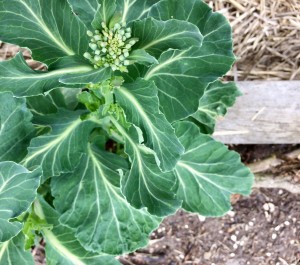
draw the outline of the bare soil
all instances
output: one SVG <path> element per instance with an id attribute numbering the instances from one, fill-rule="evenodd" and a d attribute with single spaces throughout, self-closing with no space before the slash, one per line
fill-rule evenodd
<path id="1" fill-rule="evenodd" d="M 268 265 L 300 265 L 300 194 L 293 194 L 281 189 L 254 189 L 250 197 L 232 196 L 233 209 L 223 218 L 206 218 L 180 210 L 176 215 L 167 218 L 156 232 L 152 234 L 149 246 L 133 254 L 120 259 L 124 265 L 189 265 Z M 238 145 L 230 148 L 240 152 L 244 162 L 251 163 L 272 156 L 283 158 L 285 162 L 278 167 L 271 168 L 272 173 L 292 177 L 299 182 L 300 176 L 300 160 L 297 158 L 293 160 L 286 159 L 285 154 L 300 146 L 289 145 Z"/>

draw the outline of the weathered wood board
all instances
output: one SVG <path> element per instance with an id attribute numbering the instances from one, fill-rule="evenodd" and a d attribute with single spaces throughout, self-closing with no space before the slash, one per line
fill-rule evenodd
<path id="1" fill-rule="evenodd" d="M 215 138 L 227 144 L 289 144 L 300 143 L 300 81 L 246 81 L 237 83 L 244 96 L 239 97 L 234 107 L 229 110 L 225 118 L 218 121 L 214 137 Z"/>

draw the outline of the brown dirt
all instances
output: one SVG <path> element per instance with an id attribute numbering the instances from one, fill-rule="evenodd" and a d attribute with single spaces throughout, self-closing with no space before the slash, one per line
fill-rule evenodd
<path id="1" fill-rule="evenodd" d="M 148 265 L 152 264 L 159 265 L 185 265 L 189 264 L 196 265 L 244 265 L 248 264 L 255 265 L 263 265 L 268 264 L 273 265 L 300 264 L 300 195 L 294 195 L 282 190 L 271 190 L 261 189 L 254 191 L 249 198 L 244 197 L 234 204 L 231 212 L 222 218 L 200 218 L 196 215 L 180 211 L 174 216 L 167 218 L 156 232 L 152 236 L 151 245 L 147 248 L 139 251 L 123 260 L 123 265 Z"/>
<path id="2" fill-rule="evenodd" d="M 300 194 L 293 194 L 282 189 L 254 189 L 250 197 L 232 196 L 233 209 L 225 216 L 221 218 L 204 218 L 193 214 L 180 211 L 175 215 L 167 218 L 156 232 L 152 234 L 150 243 L 148 247 L 131 255 L 121 258 L 123 265 L 196 265 L 274 265 L 300 265 Z M 269 168 L 267 172 L 283 177 L 287 180 L 297 178 L 298 184 L 300 179 L 300 158 L 290 158 L 285 154 L 299 148 L 299 145 L 237 145 L 230 148 L 240 152 L 244 162 L 251 163 L 264 159 L 271 156 L 276 156 L 282 160 L 281 164 Z"/>

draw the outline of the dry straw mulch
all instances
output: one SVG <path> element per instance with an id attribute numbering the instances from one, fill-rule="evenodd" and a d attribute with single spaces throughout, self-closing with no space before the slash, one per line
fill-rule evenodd
<path id="1" fill-rule="evenodd" d="M 236 56 L 240 59 L 230 73 L 237 80 L 300 80 L 300 0 L 205 0 L 217 11 L 223 13 L 229 20 L 233 26 L 233 30 Z M 0 61 L 15 55 L 18 49 L 8 44 L 2 45 L 0 41 Z M 25 57 L 31 67 L 42 69 L 42 66 L 37 64 L 31 59 L 29 53 L 25 51 Z"/>
<path id="2" fill-rule="evenodd" d="M 215 10 L 224 14 L 230 21 L 233 28 L 236 57 L 240 58 L 236 66 L 231 74 L 238 80 L 260 80 L 264 79 L 273 80 L 300 80 L 300 0 L 206 0 Z"/>

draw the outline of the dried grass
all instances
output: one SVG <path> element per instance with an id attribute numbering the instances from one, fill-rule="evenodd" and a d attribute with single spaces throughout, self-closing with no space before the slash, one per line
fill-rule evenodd
<path id="1" fill-rule="evenodd" d="M 228 74 L 236 80 L 300 80 L 300 0 L 205 0 L 216 10 L 224 14 L 229 20 L 233 28 L 235 54 L 239 59 L 233 70 Z M 14 46 L 0 43 L 0 61 L 14 56 L 19 49 Z M 42 67 L 31 59 L 28 51 L 23 50 L 25 57 L 32 68 L 37 68 Z"/>
<path id="2" fill-rule="evenodd" d="M 300 0 L 206 0 L 214 9 L 224 14 L 229 20 L 233 28 L 235 53 L 239 60 L 231 75 L 240 80 L 300 80 Z"/>

